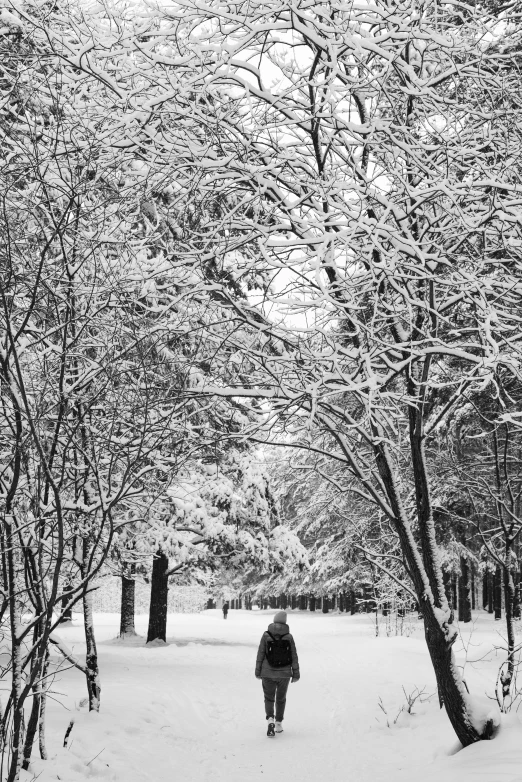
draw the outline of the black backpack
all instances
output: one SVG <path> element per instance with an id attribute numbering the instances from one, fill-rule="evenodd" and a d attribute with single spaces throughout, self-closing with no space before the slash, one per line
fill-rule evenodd
<path id="1" fill-rule="evenodd" d="M 268 631 L 267 632 L 270 637 L 266 643 L 266 657 L 270 666 L 274 668 L 280 668 L 290 666 L 292 663 L 292 653 L 290 641 L 276 638 Z"/>

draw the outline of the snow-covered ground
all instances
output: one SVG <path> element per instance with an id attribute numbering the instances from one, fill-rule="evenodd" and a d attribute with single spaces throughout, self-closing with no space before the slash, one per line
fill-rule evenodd
<path id="1" fill-rule="evenodd" d="M 275 611 L 231 611 L 226 622 L 218 610 L 191 615 L 169 615 L 169 645 L 145 647 L 142 639 L 131 645 L 117 642 L 118 616 L 103 613 L 96 616 L 102 680 L 102 712 L 89 714 L 81 704 L 86 694 L 83 675 L 75 669 L 61 672 L 49 704 L 47 739 L 49 761 L 34 760 L 30 773 L 22 773 L 22 779 L 77 781 L 96 778 L 118 782 L 157 782 L 167 780 L 194 782 L 247 782 L 266 779 L 290 782 L 436 782 L 522 782 L 522 725 L 516 713 L 505 717 L 498 738 L 457 752 L 458 745 L 445 714 L 438 709 L 434 679 L 420 625 L 410 637 L 376 637 L 370 617 L 289 612 L 289 624 L 296 640 L 301 666 L 301 680 L 290 686 L 283 733 L 272 740 L 266 737 L 261 683 L 254 678 L 255 656 L 259 639 Z M 465 676 L 472 694 L 491 693 L 501 653 L 494 650 L 501 627 L 481 612 L 470 637 L 469 627 L 464 634 L 470 660 L 484 659 L 476 665 L 466 664 Z M 72 626 L 61 629 L 60 636 L 80 657 L 83 653 L 81 618 L 76 617 Z M 415 688 L 426 693 L 409 714 L 401 708 Z M 61 744 L 70 719 L 75 719 L 67 750 Z M 137 619 L 137 630 L 145 633 L 146 616 Z"/>

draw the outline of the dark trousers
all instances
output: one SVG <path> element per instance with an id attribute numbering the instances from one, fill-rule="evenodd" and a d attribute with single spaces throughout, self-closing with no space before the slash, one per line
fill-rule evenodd
<path id="1" fill-rule="evenodd" d="M 290 680 L 289 678 L 281 679 L 273 679 L 262 677 L 262 684 L 264 696 L 265 712 L 267 717 L 274 717 L 274 702 L 275 704 L 275 720 L 279 722 L 283 720 L 286 703 L 286 696 Z"/>

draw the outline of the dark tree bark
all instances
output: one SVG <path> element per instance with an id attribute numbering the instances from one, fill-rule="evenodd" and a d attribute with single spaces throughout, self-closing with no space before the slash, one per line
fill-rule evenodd
<path id="1" fill-rule="evenodd" d="M 306 610 L 307 606 L 307 600 L 306 595 L 301 594 L 299 598 L 299 606 L 300 610 Z"/>
<path id="2" fill-rule="evenodd" d="M 485 570 L 482 577 L 482 606 L 484 610 L 488 610 L 489 601 L 490 599 L 488 593 L 488 572 L 489 571 Z"/>
<path id="3" fill-rule="evenodd" d="M 452 589 L 451 584 L 452 576 L 450 572 L 446 570 L 443 570 L 443 583 L 446 597 L 449 604 L 452 605 Z"/>
<path id="4" fill-rule="evenodd" d="M 471 567 L 471 609 L 472 611 L 476 609 L 476 584 L 474 567 Z"/>
<path id="5" fill-rule="evenodd" d="M 120 627 L 120 631 L 119 636 L 122 638 L 136 636 L 135 625 L 135 581 L 132 577 L 135 572 L 135 565 L 131 564 L 129 576 L 123 574 L 121 578 L 122 585 L 121 600 Z"/>
<path id="6" fill-rule="evenodd" d="M 33 688 L 33 696 L 31 712 L 27 726 L 24 747 L 22 768 L 27 771 L 29 768 L 33 745 L 38 727 L 39 721 L 41 702 L 41 693 L 38 683 Z"/>
<path id="7" fill-rule="evenodd" d="M 510 696 L 510 691 L 515 669 L 515 641 L 514 618 L 515 588 L 513 571 L 510 566 L 511 558 L 511 541 L 506 545 L 506 563 L 503 569 L 504 600 L 507 637 L 507 657 L 505 668 L 502 672 L 500 678 L 502 689 L 502 697 L 504 701 Z"/>
<path id="8" fill-rule="evenodd" d="M 494 578 L 494 606 L 495 620 L 500 620 L 502 617 L 502 574 L 501 570 L 500 565 L 497 564 L 495 571 Z"/>
<path id="9" fill-rule="evenodd" d="M 458 615 L 459 621 L 466 623 L 471 622 L 472 617 L 471 612 L 470 587 L 469 572 L 469 564 L 467 558 L 463 557 L 460 557 L 460 566 L 461 572 L 459 582 L 459 598 Z"/>
<path id="10" fill-rule="evenodd" d="M 59 623 L 72 622 L 72 607 L 69 596 L 64 596 L 61 601 L 62 616 Z M 69 591 L 71 588 L 71 584 L 67 583 L 65 586 L 64 591 Z"/>
<path id="11" fill-rule="evenodd" d="M 328 613 L 329 611 L 329 599 L 326 595 L 322 600 L 322 612 L 324 613 Z"/>
<path id="12" fill-rule="evenodd" d="M 147 639 L 147 643 L 157 640 L 166 641 L 167 618 L 168 608 L 168 557 L 159 549 L 154 558 L 153 562 L 151 584 L 151 591 Z"/>
<path id="13" fill-rule="evenodd" d="M 494 612 L 495 595 L 494 582 L 494 572 L 489 568 L 487 572 L 488 585 L 487 589 L 488 595 L 488 613 L 493 614 Z"/>
<path id="14" fill-rule="evenodd" d="M 316 600 L 315 596 L 312 596 L 310 597 L 309 608 L 311 612 L 315 612 L 316 608 Z"/>
<path id="15" fill-rule="evenodd" d="M 47 658 L 47 649 L 39 649 L 32 667 L 37 666 L 42 669 L 42 676 L 37 676 L 32 688 L 32 705 L 29 719 L 27 725 L 23 753 L 23 757 L 22 768 L 27 771 L 29 768 L 33 745 L 37 733 L 40 716 L 42 697 L 42 684 L 43 670 L 45 666 L 42 658 Z M 42 620 L 35 626 L 33 634 L 33 644 L 37 642 L 44 629 Z"/>
<path id="16" fill-rule="evenodd" d="M 350 589 L 350 614 L 354 616 L 357 612 L 357 603 L 356 594 L 354 589 Z"/>

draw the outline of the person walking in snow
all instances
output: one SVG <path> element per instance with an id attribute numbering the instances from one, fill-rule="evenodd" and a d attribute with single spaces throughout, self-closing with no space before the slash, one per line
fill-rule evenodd
<path id="1" fill-rule="evenodd" d="M 255 676 L 262 681 L 266 719 L 268 721 L 267 736 L 274 737 L 275 732 L 279 733 L 283 732 L 282 723 L 284 716 L 287 692 L 289 683 L 298 681 L 300 677 L 299 663 L 295 644 L 287 623 L 287 615 L 286 611 L 280 611 L 274 617 L 274 622 L 268 625 L 268 630 L 264 632 L 259 645 L 256 661 Z"/>
<path id="2" fill-rule="evenodd" d="M 223 613 L 223 618 L 226 619 L 227 619 L 227 617 L 229 609 L 229 603 L 227 602 L 226 601 L 223 605 L 222 609 Z"/>

